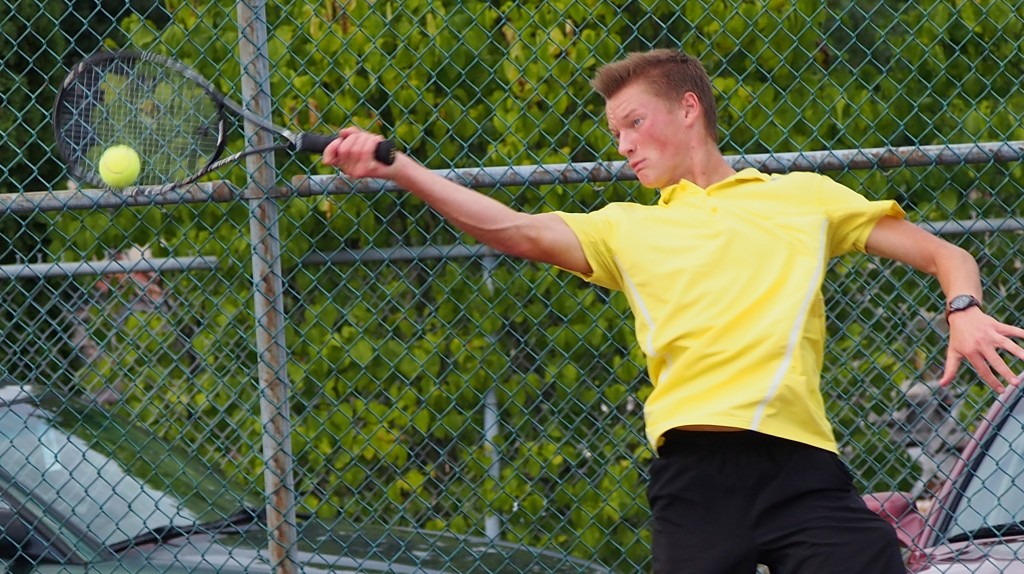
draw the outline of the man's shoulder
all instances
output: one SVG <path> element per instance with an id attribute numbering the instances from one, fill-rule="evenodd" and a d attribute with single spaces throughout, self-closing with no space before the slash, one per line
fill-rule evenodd
<path id="1" fill-rule="evenodd" d="M 826 175 L 815 172 L 804 171 L 800 172 L 793 172 L 773 174 L 762 184 L 766 192 L 770 190 L 773 195 L 778 196 L 780 193 L 785 196 L 791 194 L 804 197 L 810 194 L 816 197 L 823 196 L 850 196 L 859 194 L 845 185 Z"/>
<path id="2" fill-rule="evenodd" d="M 820 185 L 828 183 L 834 183 L 834 180 L 820 173 L 808 171 L 792 171 L 794 172 L 778 173 L 771 174 L 766 182 L 767 184 L 802 186 L 807 185 Z"/>

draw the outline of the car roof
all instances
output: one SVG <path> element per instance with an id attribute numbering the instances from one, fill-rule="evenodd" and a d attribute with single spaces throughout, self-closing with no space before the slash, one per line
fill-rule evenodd
<path id="1" fill-rule="evenodd" d="M 330 530 L 337 536 L 336 528 L 351 528 L 352 533 L 364 540 L 369 535 L 377 548 L 383 541 L 392 540 L 395 549 L 408 549 L 411 541 L 430 541 L 426 547 L 442 550 L 441 556 L 461 557 L 468 563 L 467 552 L 480 559 L 476 554 L 485 551 L 484 555 L 498 554 L 498 558 L 508 557 L 541 561 L 538 567 L 550 567 L 554 565 L 577 572 L 607 572 L 599 566 L 556 552 L 524 546 L 504 541 L 495 541 L 447 532 L 436 532 L 397 527 L 383 528 L 374 535 L 374 528 L 368 526 L 333 523 L 322 523 L 314 517 L 300 517 L 304 528 L 318 529 L 318 525 L 323 529 L 314 539 L 322 541 L 332 537 L 325 536 Z M 32 385 L 6 384 L 5 377 L 0 376 L 0 411 L 12 416 L 12 421 L 44 411 L 62 410 L 64 405 L 71 405 L 73 410 L 92 408 L 88 400 L 67 397 L 44 386 Z M 75 538 L 74 545 L 65 547 L 65 554 L 74 555 L 76 560 L 117 560 L 113 554 L 109 554 L 99 541 L 79 533 Z M 254 531 L 253 545 L 260 548 L 258 536 L 266 536 L 265 530 Z M 236 554 L 243 552 L 243 547 L 234 548 L 229 545 L 229 549 Z M 169 551 L 175 562 L 181 558 Z M 218 542 L 212 539 L 207 542 L 214 545 Z M 346 545 L 345 552 L 351 552 L 350 548 Z"/>
<path id="2" fill-rule="evenodd" d="M 31 385 L 19 385 L 7 377 L 0 378 L 0 406 L 7 406 L 11 404 L 30 402 L 34 402 L 41 391 L 38 387 Z"/>

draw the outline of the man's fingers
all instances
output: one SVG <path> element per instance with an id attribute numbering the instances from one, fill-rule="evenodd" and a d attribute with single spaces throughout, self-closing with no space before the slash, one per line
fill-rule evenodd
<path id="1" fill-rule="evenodd" d="M 939 381 L 940 386 L 945 387 L 949 386 L 953 381 L 961 365 L 962 358 L 950 351 L 947 356 L 943 374 Z"/>
<path id="2" fill-rule="evenodd" d="M 344 139 L 364 131 L 359 128 L 354 126 L 349 126 L 344 128 L 339 131 L 339 138 Z"/>
<path id="3" fill-rule="evenodd" d="M 962 356 L 950 350 L 948 354 L 943 374 L 939 381 L 940 386 L 945 387 L 952 383 L 964 359 L 973 367 L 978 376 L 997 393 L 1002 393 L 1005 387 L 990 367 L 994 367 L 1007 381 L 1014 381 L 1016 378 L 998 354 L 993 351 L 991 357 L 980 354 L 969 357 Z"/>
<path id="4" fill-rule="evenodd" d="M 1013 381 L 1015 377 L 1006 364 L 999 355 L 995 348 L 993 348 L 963 356 L 974 369 L 978 377 L 984 381 L 996 392 L 1000 393 L 1006 388 L 999 379 L 999 375 L 1009 381 Z"/>
<path id="5" fill-rule="evenodd" d="M 336 166 L 336 162 L 338 161 L 338 147 L 342 140 L 339 138 L 328 144 L 321 155 L 321 163 L 332 166 Z"/>
<path id="6" fill-rule="evenodd" d="M 1010 384 L 1015 384 L 1017 377 L 996 350 L 990 350 L 985 357 L 985 361 L 990 368 L 993 369 L 998 376 L 993 375 L 990 384 L 996 390 L 996 386 L 992 384 L 993 380 L 998 386 L 998 391 L 1002 392 L 1004 385 L 997 379 L 1000 378 Z"/>
<path id="7" fill-rule="evenodd" d="M 1020 360 L 1024 360 L 1024 349 L 1010 337 L 1020 337 L 1019 333 L 1024 333 L 1024 329 L 1008 325 L 1003 325 L 999 332 L 1002 337 L 997 343 L 997 347 L 1000 348 Z M 1015 374 L 997 350 L 993 350 L 990 355 L 986 359 L 999 373 L 1001 377 L 1011 385 L 1019 385 L 1024 379 L 1024 373 L 1019 374 Z"/>
<path id="8" fill-rule="evenodd" d="M 1005 324 L 1001 324 L 997 330 L 1003 335 L 1009 337 L 1021 338 L 1024 339 L 1024 328 L 1012 325 Z"/>
<path id="9" fill-rule="evenodd" d="M 1024 348 L 1023 348 L 1012 340 L 1008 335 L 1001 342 L 1000 347 L 1019 359 L 1024 360 Z"/>
<path id="10" fill-rule="evenodd" d="M 355 127 L 347 127 L 340 130 L 337 139 L 327 146 L 322 157 L 323 163 L 330 165 L 342 171 L 345 175 L 358 177 L 358 169 L 360 149 L 359 143 L 361 139 L 365 139 L 363 130 Z"/>
<path id="11" fill-rule="evenodd" d="M 382 138 L 379 137 L 372 134 L 363 134 L 356 143 L 357 151 L 360 162 L 366 161 L 373 158 L 378 143 Z"/>
<path id="12" fill-rule="evenodd" d="M 992 389 L 998 393 L 1000 393 L 1004 390 L 1004 386 L 995 375 L 989 365 L 989 363 L 984 360 L 977 360 L 975 361 L 970 361 L 979 377 L 989 385 Z"/>

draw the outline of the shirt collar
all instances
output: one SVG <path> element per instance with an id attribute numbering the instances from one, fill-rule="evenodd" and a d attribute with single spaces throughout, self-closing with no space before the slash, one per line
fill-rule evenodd
<path id="1" fill-rule="evenodd" d="M 709 193 L 746 182 L 755 180 L 768 181 L 770 176 L 761 172 L 754 168 L 746 168 L 729 177 L 713 184 L 705 189 L 685 179 L 676 184 L 660 189 L 659 205 L 667 205 L 679 198 L 696 193 Z"/>

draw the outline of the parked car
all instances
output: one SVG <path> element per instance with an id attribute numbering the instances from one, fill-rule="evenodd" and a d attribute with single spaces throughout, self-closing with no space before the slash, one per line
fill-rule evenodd
<path id="1" fill-rule="evenodd" d="M 13 385 L 0 387 L 0 568 L 5 572 L 124 573 L 270 573 L 272 569 L 267 558 L 268 535 L 261 498 L 259 485 L 242 489 L 186 451 L 170 447 L 144 428 L 112 417 L 98 406 L 66 401 L 42 389 Z M 608 571 L 564 554 L 479 538 L 401 528 L 359 528 L 309 517 L 298 518 L 296 552 L 301 572 L 400 573 L 538 572 L 593 573 Z"/>
<path id="2" fill-rule="evenodd" d="M 989 410 L 968 442 L 949 476 L 927 508 L 920 508 L 909 493 L 897 492 L 874 493 L 864 497 L 872 509 L 895 526 L 900 542 L 907 547 L 908 571 L 916 573 L 975 574 L 996 573 L 1005 574 L 1024 573 L 1024 385 L 1008 388 Z"/>

